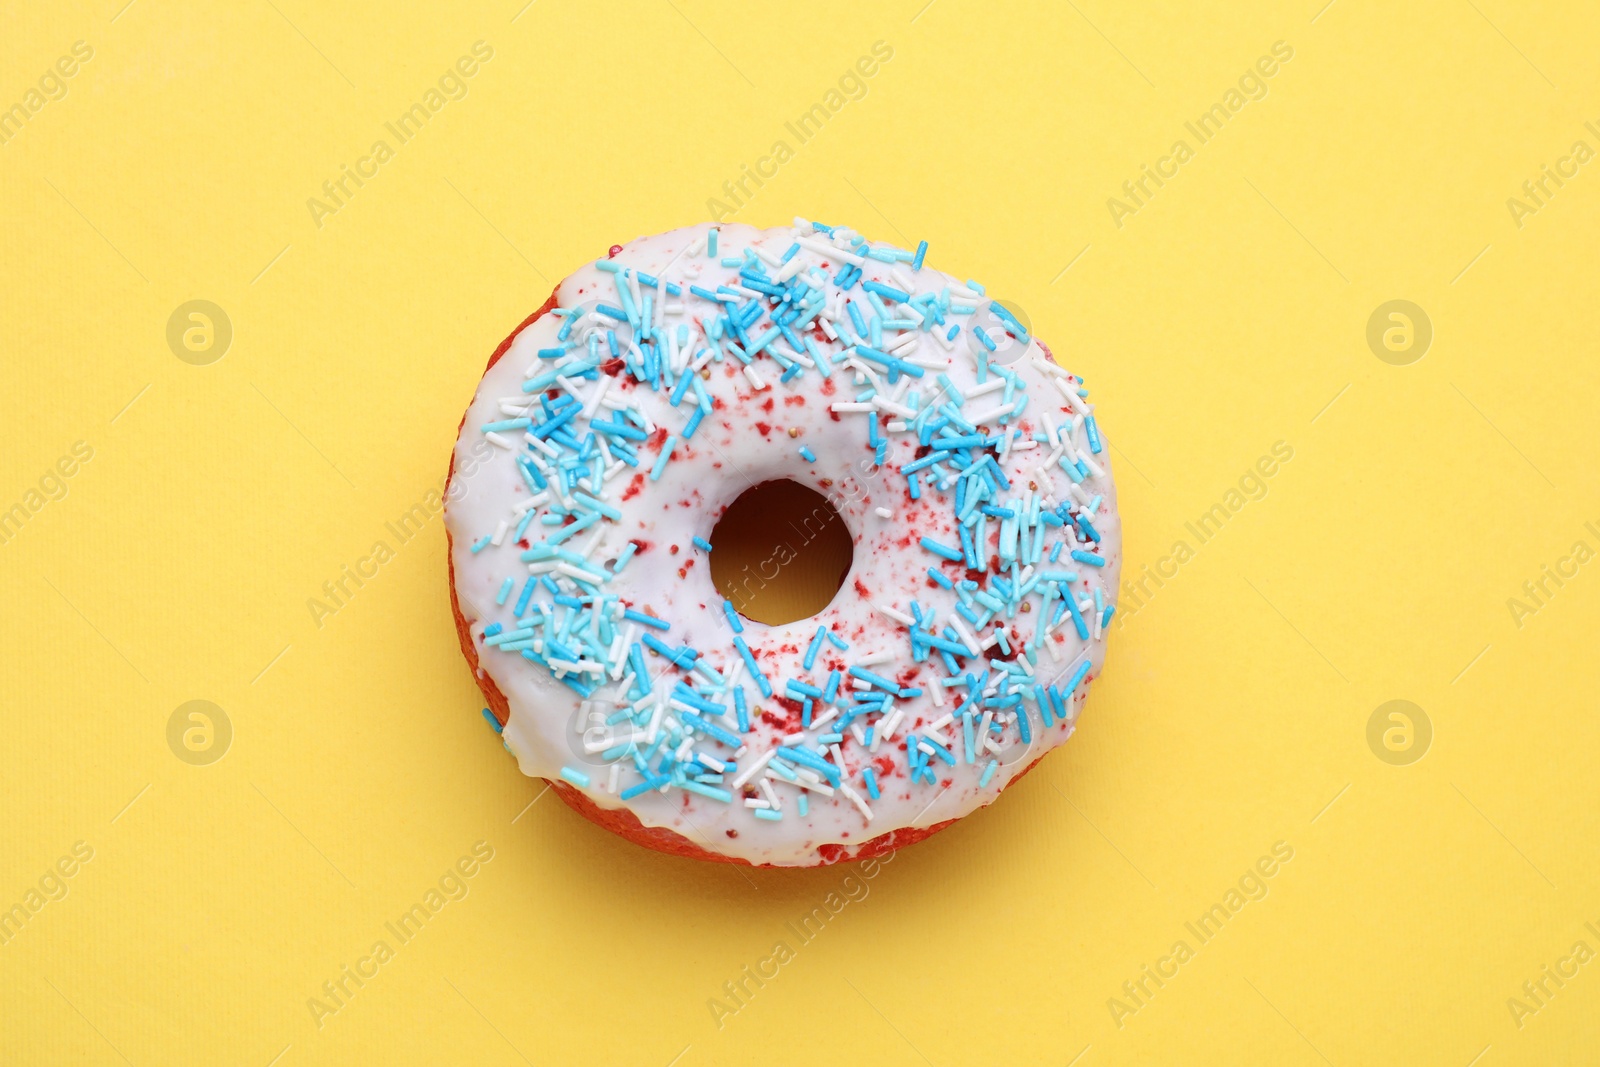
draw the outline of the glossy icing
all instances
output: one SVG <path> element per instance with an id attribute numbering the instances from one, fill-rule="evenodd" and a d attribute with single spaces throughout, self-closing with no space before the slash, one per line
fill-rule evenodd
<path id="1" fill-rule="evenodd" d="M 824 844 L 850 849 L 896 828 L 930 826 L 984 806 L 1042 753 L 1066 739 L 1100 665 L 1121 562 L 1120 523 L 1107 455 L 1077 381 L 1055 366 L 1043 345 L 990 309 L 987 298 L 933 267 L 865 258 L 842 227 L 833 236 L 799 222 L 793 227 L 717 226 L 717 256 L 708 255 L 709 223 L 636 240 L 568 277 L 556 291 L 560 309 L 588 308 L 570 320 L 567 350 L 550 358 L 568 317 L 551 312 L 526 327 L 478 386 L 456 447 L 457 477 L 446 505 L 457 596 L 483 667 L 511 704 L 503 738 L 527 775 L 571 780 L 600 807 L 628 806 L 645 825 L 670 828 L 701 848 L 756 863 L 812 865 Z M 775 627 L 740 618 L 736 635 L 696 538 L 709 539 L 720 514 L 748 487 L 783 478 L 814 488 L 834 504 L 854 537 L 854 563 L 832 602 L 816 616 Z M 552 471 L 595 419 L 639 433 L 598 435 L 637 449 L 637 468 L 595 447 L 604 481 L 562 490 L 579 520 L 600 514 L 559 546 L 586 563 L 522 558 L 565 526 L 543 524 L 553 500 L 530 508 L 536 485 L 517 463 L 531 454 Z M 797 290 L 796 279 L 811 281 L 821 309 L 802 329 L 773 340 L 744 367 L 730 335 L 708 345 L 707 327 L 728 309 L 765 304 L 743 335 L 755 349 Z M 556 676 L 570 660 L 551 650 L 575 596 L 618 597 L 584 609 L 594 649 L 569 639 L 557 646 L 603 669 L 588 699 Z M 485 640 L 486 627 L 515 632 L 514 611 L 532 569 L 545 572 L 522 617 L 540 622 L 530 658 Z M 976 433 L 951 420 L 927 440 L 988 439 L 965 450 L 921 444 L 913 415 L 948 402 Z M 588 333 L 595 333 L 600 367 L 529 394 L 522 387 L 559 366 L 584 367 Z M 844 731 L 854 684 L 896 690 L 885 710 L 859 714 Z M 985 543 L 978 572 L 923 545 L 961 551 L 960 526 Z M 935 633 L 967 654 L 915 645 L 906 620 L 938 617 Z M 864 317 L 918 325 L 871 340 L 840 301 L 850 298 Z M 620 796 L 673 754 L 679 783 Z M 803 692 L 824 689 L 832 671 L 840 674 L 832 705 L 813 698 L 811 729 L 801 728 Z M 1046 727 L 1035 682 L 1063 692 L 1065 716 Z M 1010 365 L 980 374 L 976 322 Z M 960 482 L 969 494 L 993 492 L 967 525 L 952 504 Z M 669 653 L 692 648 L 703 666 L 683 670 L 643 642 L 647 633 Z M 1075 601 L 1031 653 L 1038 618 L 1061 611 L 1063 587 Z M 680 379 L 698 360 L 706 373 L 674 403 L 665 378 Z M 629 372 L 648 366 L 641 342 L 655 343 L 659 390 Z M 733 640 L 741 637 L 775 694 L 765 698 Z M 933 450 L 947 459 L 915 472 L 921 499 L 911 500 L 906 471 Z M 579 397 L 561 427 L 536 402 Z M 743 286 L 759 277 L 792 294 L 786 305 Z M 980 681 L 933 692 L 953 663 Z M 928 576 L 930 566 L 951 581 L 978 580 L 978 590 L 945 589 Z M 923 313 L 862 287 L 872 281 L 883 291 L 922 300 Z M 511 423 L 522 413 L 529 424 L 496 430 L 486 459 L 483 427 Z M 624 608 L 671 624 L 667 631 L 618 616 Z M 749 729 L 740 730 L 733 685 L 743 686 Z M 835 281 L 850 262 L 863 274 L 844 293 Z M 1034 512 L 1063 505 L 1065 522 L 1027 520 Z M 934 774 L 912 781 L 908 765 L 920 755 Z M 688 683 L 700 701 L 670 701 L 676 684 Z M 642 659 L 654 683 L 643 697 L 635 665 Z M 598 678 L 587 666 L 568 676 L 588 689 Z M 778 802 L 775 822 L 745 801 Z M 800 789 L 788 780 L 797 770 L 823 788 Z M 669 439 L 675 443 L 656 480 L 650 475 Z M 881 796 L 871 799 L 863 768 L 871 767 Z M 787 381 L 776 354 L 801 369 Z M 733 292 L 717 303 L 690 290 Z M 619 358 L 611 358 L 606 329 L 617 333 Z M 628 747 L 651 756 L 644 772 Z M 1011 657 L 992 635 L 1003 626 Z M 908 733 L 928 742 L 907 752 Z M 826 626 L 847 648 L 816 634 Z M 685 426 L 708 404 L 690 438 Z M 968 639 L 991 646 L 972 657 Z M 1074 549 L 1104 565 L 1075 562 Z M 1030 537 L 1042 552 L 1030 566 Z M 817 350 L 833 368 L 822 376 Z"/>

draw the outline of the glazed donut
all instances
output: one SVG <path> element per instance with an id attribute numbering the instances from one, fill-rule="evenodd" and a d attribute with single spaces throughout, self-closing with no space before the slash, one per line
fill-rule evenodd
<path id="1" fill-rule="evenodd" d="M 925 266 L 926 241 L 913 252 L 867 241 L 851 230 L 798 220 L 792 228 L 702 224 L 632 241 L 576 271 L 495 353 L 462 422 L 445 499 L 452 598 L 463 651 L 490 706 L 486 712 L 525 774 L 547 779 L 567 803 L 600 825 L 645 846 L 698 859 L 803 867 L 882 854 L 921 838 L 986 804 L 1073 731 L 1090 683 L 1101 671 L 1121 559 L 1119 516 L 1104 442 L 1080 380 L 1058 366 L 1015 309 L 987 297 L 984 287 Z M 744 617 L 717 590 L 709 565 L 716 522 L 751 487 L 785 479 L 822 493 L 850 533 L 853 560 L 833 600 L 813 616 L 775 626 Z"/>

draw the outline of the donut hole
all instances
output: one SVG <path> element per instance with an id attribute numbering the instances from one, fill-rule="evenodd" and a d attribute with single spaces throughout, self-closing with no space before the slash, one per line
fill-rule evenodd
<path id="1" fill-rule="evenodd" d="M 790 479 L 761 482 L 738 497 L 728 508 L 711 533 L 710 575 L 715 588 L 746 618 L 769 625 L 779 625 L 813 616 L 828 605 L 844 582 L 853 561 L 853 539 L 841 515 L 823 495 Z"/>

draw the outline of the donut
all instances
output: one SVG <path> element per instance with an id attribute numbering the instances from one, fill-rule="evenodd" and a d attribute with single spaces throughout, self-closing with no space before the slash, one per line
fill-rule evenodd
<path id="1" fill-rule="evenodd" d="M 1090 686 L 1102 669 L 1121 561 L 1121 527 L 1106 445 L 1082 381 L 1057 364 L 1019 309 L 925 263 L 927 242 L 910 251 L 869 240 L 848 228 L 796 219 L 792 227 L 700 224 L 629 242 L 577 270 L 495 350 L 460 427 L 444 501 L 452 604 L 462 650 L 486 699 L 485 715 L 525 775 L 545 779 L 570 808 L 640 846 L 703 860 L 791 868 L 875 857 L 922 839 L 991 801 L 1073 732 Z M 719 522 L 741 498 L 789 483 L 848 532 L 849 564 L 830 600 L 805 618 L 762 622 L 751 616 L 751 588 L 802 558 L 813 530 L 809 518 L 774 531 L 793 550 L 732 585 L 714 575 Z"/>

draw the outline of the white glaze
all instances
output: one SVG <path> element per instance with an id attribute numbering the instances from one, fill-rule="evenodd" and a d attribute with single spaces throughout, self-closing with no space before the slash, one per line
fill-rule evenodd
<path id="1" fill-rule="evenodd" d="M 514 528 L 530 494 L 509 450 L 495 446 L 485 460 L 482 424 L 504 420 L 501 398 L 522 398 L 524 375 L 550 369 L 535 353 L 555 345 L 562 318 L 548 313 L 526 329 L 480 383 L 456 447 L 457 478 L 446 505 L 458 597 L 485 671 L 509 700 L 511 712 L 503 737 L 526 775 L 553 778 L 567 765 L 590 774 L 586 795 L 603 808 L 628 807 L 648 826 L 668 827 L 702 848 L 755 863 L 809 866 L 825 843 L 851 849 L 880 834 L 954 819 L 992 801 L 1013 777 L 1072 733 L 1072 720 L 1046 729 L 1028 701 L 1032 740 L 1027 746 L 1008 728 L 999 767 L 986 787 L 977 785 L 987 757 L 952 767 L 934 760 L 938 786 L 909 781 L 902 739 L 951 712 L 957 689 L 944 690 L 936 708 L 929 686 L 947 673 L 937 654 L 914 664 L 906 627 L 873 607 L 908 612 L 910 599 L 946 618 L 958 599 L 926 578 L 931 565 L 960 581 L 963 572 L 920 547 L 922 535 L 956 546 L 951 496 L 924 480 L 922 500 L 912 502 L 900 467 L 916 456 L 915 432 L 892 433 L 885 464 L 873 466 L 865 414 L 831 414 L 830 403 L 853 401 L 863 375 L 836 366 L 830 396 L 816 369 L 780 384 L 781 367 L 763 354 L 753 364 L 765 387 L 757 390 L 733 358 L 710 364 L 702 383 L 718 404 L 691 440 L 680 440 L 659 481 L 646 477 L 660 447 L 657 439 L 639 443 L 639 464 L 606 481 L 603 499 L 623 510 L 620 523 L 604 519 L 563 546 L 581 552 L 603 528 L 604 539 L 589 556 L 595 564 L 613 559 L 630 538 L 650 544 L 603 587 L 629 605 L 673 624 L 661 640 L 694 648 L 721 674 L 741 673 L 754 721 L 728 780 L 778 744 L 791 727 L 758 716 L 757 707 L 788 714 L 776 701 L 760 699 L 733 645 L 705 554 L 691 544 L 694 537 L 708 538 L 724 510 L 747 488 L 770 479 L 792 479 L 832 500 L 854 537 L 854 564 L 834 600 L 816 616 L 776 627 L 744 619 L 744 635 L 780 697 L 788 679 L 822 687 L 830 671 L 887 655 L 873 671 L 923 689 L 923 695 L 893 701 L 906 715 L 893 740 L 867 754 L 849 733 L 841 746 L 844 779 L 872 810 L 871 821 L 843 794 L 810 793 L 808 817 L 798 817 L 795 787 L 772 777 L 783 820 L 758 820 L 737 796 L 732 804 L 676 789 L 646 792 L 625 802 L 608 789 L 609 767 L 583 749 L 584 700 L 539 664 L 483 644 L 484 625 L 497 619 L 509 626 L 516 594 L 501 608 L 494 601 L 504 579 L 513 576 L 519 593 L 530 569 L 510 535 L 474 554 L 470 547 L 508 521 Z M 1121 558 L 1120 524 L 1107 451 L 1092 455 L 1082 427 L 1069 439 L 1097 470 L 1073 497 L 1070 477 L 1057 465 L 1038 473 L 1051 448 L 1012 449 L 999 463 L 1013 487 L 1004 495 L 1026 497 L 1031 483 L 1048 503 L 1104 498 L 1093 517 L 1106 567 L 1043 563 L 1043 568 L 1078 571 L 1077 594 L 1092 598 L 1095 587 L 1113 604 Z M 692 322 L 696 353 L 705 343 L 697 321 L 713 307 L 687 290 L 737 284 L 739 270 L 705 257 L 708 223 L 629 242 L 613 262 L 685 286 L 679 312 L 655 304 L 665 329 Z M 1018 420 L 1019 440 L 1051 423 L 1065 429 L 1088 404 L 1065 396 L 1044 366 L 1049 358 L 1036 342 L 1011 366 L 1030 399 Z M 1073 721 L 1105 657 L 1097 626 L 1084 642 L 1064 618 L 1038 654 L 1037 676 L 1063 683 L 1086 656 L 1092 666 L 1067 705 Z M 601 400 L 634 404 L 654 424 L 679 437 L 695 403 L 692 389 L 680 408 L 619 370 Z M 965 330 L 948 346 L 920 330 L 914 347 L 897 355 L 938 361 L 963 393 L 978 384 Z M 721 225 L 719 255 L 738 255 L 748 245 L 777 261 L 807 229 L 767 229 Z M 864 277 L 898 287 L 912 279 L 917 293 L 968 292 L 961 281 L 925 265 L 919 270 L 866 260 Z M 556 293 L 562 309 L 595 300 L 617 305 L 617 276 L 590 263 L 565 280 Z M 801 662 L 818 626 L 827 625 L 851 644 L 845 653 L 825 645 L 812 671 Z M 831 306 L 840 259 L 810 250 L 828 236 L 817 231 L 795 258 L 809 265 L 826 262 Z M 1031 638 L 1042 598 L 1035 592 L 1031 611 L 997 619 L 1024 645 Z M 859 772 L 866 759 L 893 767 L 877 774 L 883 796 L 871 801 Z M 885 389 L 892 396 L 937 390 L 932 371 Z M 663 695 L 681 675 L 652 652 L 647 663 Z M 965 401 L 966 417 L 1000 407 L 996 391 Z M 734 759 L 729 748 L 701 736 L 694 748 L 720 760 Z M 940 731 L 961 759 L 960 719 Z M 555 530 L 534 519 L 523 538 L 532 544 Z M 600 382 L 575 381 L 576 393 L 590 406 Z M 641 780 L 623 760 L 622 789 Z M 837 364 L 844 344 L 818 342 Z M 519 451 L 526 447 L 518 430 L 500 435 Z M 1000 523 L 986 523 L 991 561 Z M 815 463 L 798 454 L 802 444 L 814 451 Z M 1062 535 L 1051 527 L 1045 550 Z M 751 335 L 771 324 L 763 315 Z M 596 698 L 620 688 L 606 683 Z"/>

